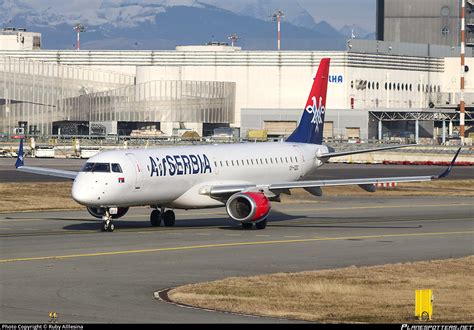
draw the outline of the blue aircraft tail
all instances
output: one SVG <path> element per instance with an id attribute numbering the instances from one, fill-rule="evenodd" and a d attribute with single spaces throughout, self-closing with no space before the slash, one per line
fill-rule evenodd
<path id="1" fill-rule="evenodd" d="M 330 59 L 328 58 L 323 58 L 320 63 L 313 85 L 300 121 L 298 126 L 292 134 L 288 137 L 287 142 L 307 143 L 316 144 L 322 144 L 323 136 L 323 131 L 327 90 L 329 73 Z"/>
<path id="2" fill-rule="evenodd" d="M 22 140 L 21 138 L 18 152 L 18 156 L 15 165 L 16 168 L 18 168 L 22 166 L 24 166 L 24 159 L 23 142 L 23 138 Z"/>

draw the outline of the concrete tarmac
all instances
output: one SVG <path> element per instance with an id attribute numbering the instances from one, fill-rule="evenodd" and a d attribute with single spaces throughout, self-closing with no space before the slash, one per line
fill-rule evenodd
<path id="1" fill-rule="evenodd" d="M 400 176 L 435 175 L 441 173 L 446 168 L 443 166 L 426 166 L 404 165 L 383 165 L 375 164 L 371 165 L 361 164 L 344 164 L 328 163 L 318 169 L 316 173 L 307 179 L 326 179 L 349 178 L 365 178 L 387 176 L 385 177 Z M 16 171 L 14 167 L 15 160 L 11 158 L 0 158 L 0 183 L 5 182 L 44 182 L 69 181 L 65 179 Z M 77 159 L 49 159 L 27 158 L 25 162 L 29 166 L 35 166 L 73 171 L 79 171 L 81 166 L 87 160 Z M 459 166 L 454 168 L 448 179 L 474 179 L 474 167 L 470 166 Z"/>
<path id="2" fill-rule="evenodd" d="M 149 208 L 134 208 L 123 218 L 115 222 L 116 230 L 112 233 L 100 232 L 101 221 L 91 218 L 86 211 L 64 211 L 0 214 L 0 321 L 5 324 L 22 322 L 44 323 L 49 320 L 48 313 L 53 310 L 59 314 L 59 322 L 152 323 L 229 323 L 286 322 L 281 320 L 258 318 L 183 308 L 157 301 L 152 297 L 155 291 L 184 284 L 215 280 L 228 277 L 322 269 L 461 257 L 474 254 L 474 210 L 472 198 L 460 199 L 451 196 L 441 197 L 391 197 L 322 197 L 319 202 L 278 204 L 274 203 L 266 230 L 244 230 L 228 219 L 224 209 L 189 211 L 177 211 L 176 227 L 149 227 Z"/>

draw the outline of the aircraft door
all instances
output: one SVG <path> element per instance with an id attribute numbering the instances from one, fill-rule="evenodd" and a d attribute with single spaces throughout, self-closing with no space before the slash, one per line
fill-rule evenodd
<path id="1" fill-rule="evenodd" d="M 135 185 L 134 183 L 135 190 L 137 190 L 141 189 L 143 181 L 143 169 L 135 155 L 131 153 L 127 153 L 126 156 L 128 157 L 132 164 L 135 172 Z"/>
<path id="2" fill-rule="evenodd" d="M 214 157 L 213 159 L 214 167 L 214 173 L 217 175 L 219 172 L 218 160 Z"/>

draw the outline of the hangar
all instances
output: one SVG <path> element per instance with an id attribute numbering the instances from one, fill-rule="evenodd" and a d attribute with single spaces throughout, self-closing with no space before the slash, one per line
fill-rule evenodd
<path id="1" fill-rule="evenodd" d="M 10 132 L 21 120 L 41 134 L 53 134 L 53 122 L 111 122 L 126 128 L 118 131 L 128 133 L 135 129 L 158 129 L 166 135 L 173 135 L 178 128 L 189 128 L 201 134 L 211 131 L 207 127 L 232 126 L 245 138 L 249 130 L 266 128 L 271 136 L 285 135 L 299 118 L 320 59 L 327 56 L 332 59 L 328 94 L 326 134 L 328 139 L 385 139 L 395 137 L 442 139 L 456 134 L 459 80 L 459 67 L 458 50 L 454 47 L 352 39 L 347 41 L 347 50 L 330 52 L 310 51 L 246 51 L 223 44 L 198 46 L 179 46 L 173 51 L 92 51 L 52 50 L 1 50 L 0 81 L 0 131 Z M 472 108 L 474 104 L 474 82 L 472 70 L 466 73 L 466 125 L 472 124 Z M 469 47 L 466 61 L 468 68 L 473 62 Z"/>

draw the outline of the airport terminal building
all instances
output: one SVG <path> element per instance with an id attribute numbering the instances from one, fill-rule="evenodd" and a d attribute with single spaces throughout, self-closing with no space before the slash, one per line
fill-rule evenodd
<path id="1" fill-rule="evenodd" d="M 310 51 L 247 51 L 225 45 L 182 46 L 170 51 L 0 50 L 0 131 L 9 134 L 23 121 L 27 133 L 52 135 L 114 134 L 128 135 L 135 131 L 156 131 L 166 135 L 174 135 L 178 129 L 191 129 L 202 135 L 210 135 L 215 127 L 234 127 L 244 139 L 250 130 L 266 129 L 270 136 L 277 137 L 291 133 L 300 117 L 321 57 L 331 57 L 325 131 L 326 139 L 385 139 L 400 136 L 413 138 L 444 139 L 455 134 L 458 117 L 459 89 L 459 49 L 455 47 L 352 39 L 348 41 L 346 50 L 330 52 Z M 472 123 L 471 110 L 474 104 L 474 76 L 471 69 L 466 72 L 466 119 L 468 127 Z M 468 68 L 474 64 L 469 47 L 466 62 Z"/>

